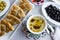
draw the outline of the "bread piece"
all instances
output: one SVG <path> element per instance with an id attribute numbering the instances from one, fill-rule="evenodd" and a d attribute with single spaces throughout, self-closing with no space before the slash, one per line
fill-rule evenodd
<path id="1" fill-rule="evenodd" d="M 0 24 L 1 26 L 1 31 L 7 32 L 11 31 L 9 28 L 2 24 Z"/>
<path id="2" fill-rule="evenodd" d="M 20 8 L 20 10 L 18 10 L 18 16 L 21 17 L 25 17 L 25 15 L 24 11 Z"/>
<path id="3" fill-rule="evenodd" d="M 8 18 L 7 18 L 4 19 L 7 21 L 12 25 L 18 24 L 13 20 Z"/>
<path id="4" fill-rule="evenodd" d="M 24 12 L 19 6 L 15 5 L 13 5 L 11 10 L 10 13 L 11 14 L 19 18 L 20 18 L 23 17 L 21 18 L 25 17 L 25 13 Z"/>
<path id="5" fill-rule="evenodd" d="M 32 5 L 30 4 L 28 0 L 22 0 L 24 3 L 26 7 L 29 11 L 32 9 Z"/>
<path id="6" fill-rule="evenodd" d="M 6 33 L 10 32 L 11 30 L 8 28 L 6 28 Z"/>
<path id="7" fill-rule="evenodd" d="M 27 1 L 29 0 L 20 0 L 20 4 L 18 5 L 26 12 L 28 12 L 32 9 L 32 5 Z"/>
<path id="8" fill-rule="evenodd" d="M 28 11 L 30 11 L 32 8 L 31 4 L 30 4 L 27 2 L 25 6 L 26 6 Z"/>
<path id="9" fill-rule="evenodd" d="M 7 18 L 8 18 L 12 20 L 14 21 L 12 22 L 15 22 L 19 24 L 20 22 L 20 18 L 19 20 L 16 16 L 9 14 L 8 13 Z"/>
<path id="10" fill-rule="evenodd" d="M 20 7 L 16 5 L 13 5 L 10 12 L 8 12 L 14 15 L 17 15 L 18 10 L 20 10 Z"/>
<path id="11" fill-rule="evenodd" d="M 1 20 L 1 23 L 6 25 L 6 27 L 8 27 L 11 31 L 15 29 L 14 28 L 10 23 L 5 20 Z"/>
<path id="12" fill-rule="evenodd" d="M 0 24 L 0 27 L 1 31 L 6 31 L 6 26 L 2 24 Z"/>
<path id="13" fill-rule="evenodd" d="M 2 31 L 0 31 L 0 36 L 2 36 L 7 32 Z"/>

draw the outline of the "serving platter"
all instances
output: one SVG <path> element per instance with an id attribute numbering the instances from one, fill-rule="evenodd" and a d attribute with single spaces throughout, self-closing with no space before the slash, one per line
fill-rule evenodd
<path id="1" fill-rule="evenodd" d="M 6 35 L 1 36 L 0 39 L 1 40 L 8 40 L 14 32 L 19 25 L 19 24 L 16 25 L 14 25 L 15 30 L 5 34 Z M 2 20 L 6 17 L 8 13 L 11 9 L 14 4 L 18 5 L 19 4 L 19 0 L 16 0 L 12 5 L 8 11 L 2 18 L 1 20 Z M 33 4 L 29 2 L 30 4 L 30 6 L 31 4 L 33 9 L 34 5 Z M 21 24 L 24 19 L 21 19 L 21 23 L 20 24 Z"/>

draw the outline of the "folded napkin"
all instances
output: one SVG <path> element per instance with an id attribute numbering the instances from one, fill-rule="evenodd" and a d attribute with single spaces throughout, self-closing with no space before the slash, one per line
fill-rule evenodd
<path id="1" fill-rule="evenodd" d="M 54 40 L 60 40 L 60 27 L 59 29 L 57 26 L 56 31 L 54 35 Z"/>

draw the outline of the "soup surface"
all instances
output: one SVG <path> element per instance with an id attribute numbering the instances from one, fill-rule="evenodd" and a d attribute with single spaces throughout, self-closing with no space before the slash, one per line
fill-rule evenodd
<path id="1" fill-rule="evenodd" d="M 43 18 L 37 17 L 35 17 L 31 19 L 29 23 L 30 29 L 34 32 L 38 32 L 42 31 L 45 27 L 45 22 Z"/>

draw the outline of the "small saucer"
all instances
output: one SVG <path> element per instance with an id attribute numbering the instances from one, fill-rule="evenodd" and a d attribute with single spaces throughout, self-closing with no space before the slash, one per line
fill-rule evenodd
<path id="1" fill-rule="evenodd" d="M 43 37 L 47 35 L 47 34 L 46 30 L 40 34 L 32 34 L 31 31 L 30 33 L 26 27 L 27 26 L 23 24 L 22 32 L 23 32 L 29 40 L 31 38 L 36 39 L 40 39 L 38 38 Z"/>
<path id="2" fill-rule="evenodd" d="M 27 20 L 30 16 L 29 17 L 28 16 L 26 20 L 23 21 L 22 26 L 22 31 L 26 36 L 28 39 L 32 39 L 30 38 L 36 39 L 40 39 L 38 38 L 43 37 L 49 34 L 47 32 L 46 30 L 40 34 L 33 34 L 29 31 L 28 30 L 26 27 L 26 22 Z"/>

